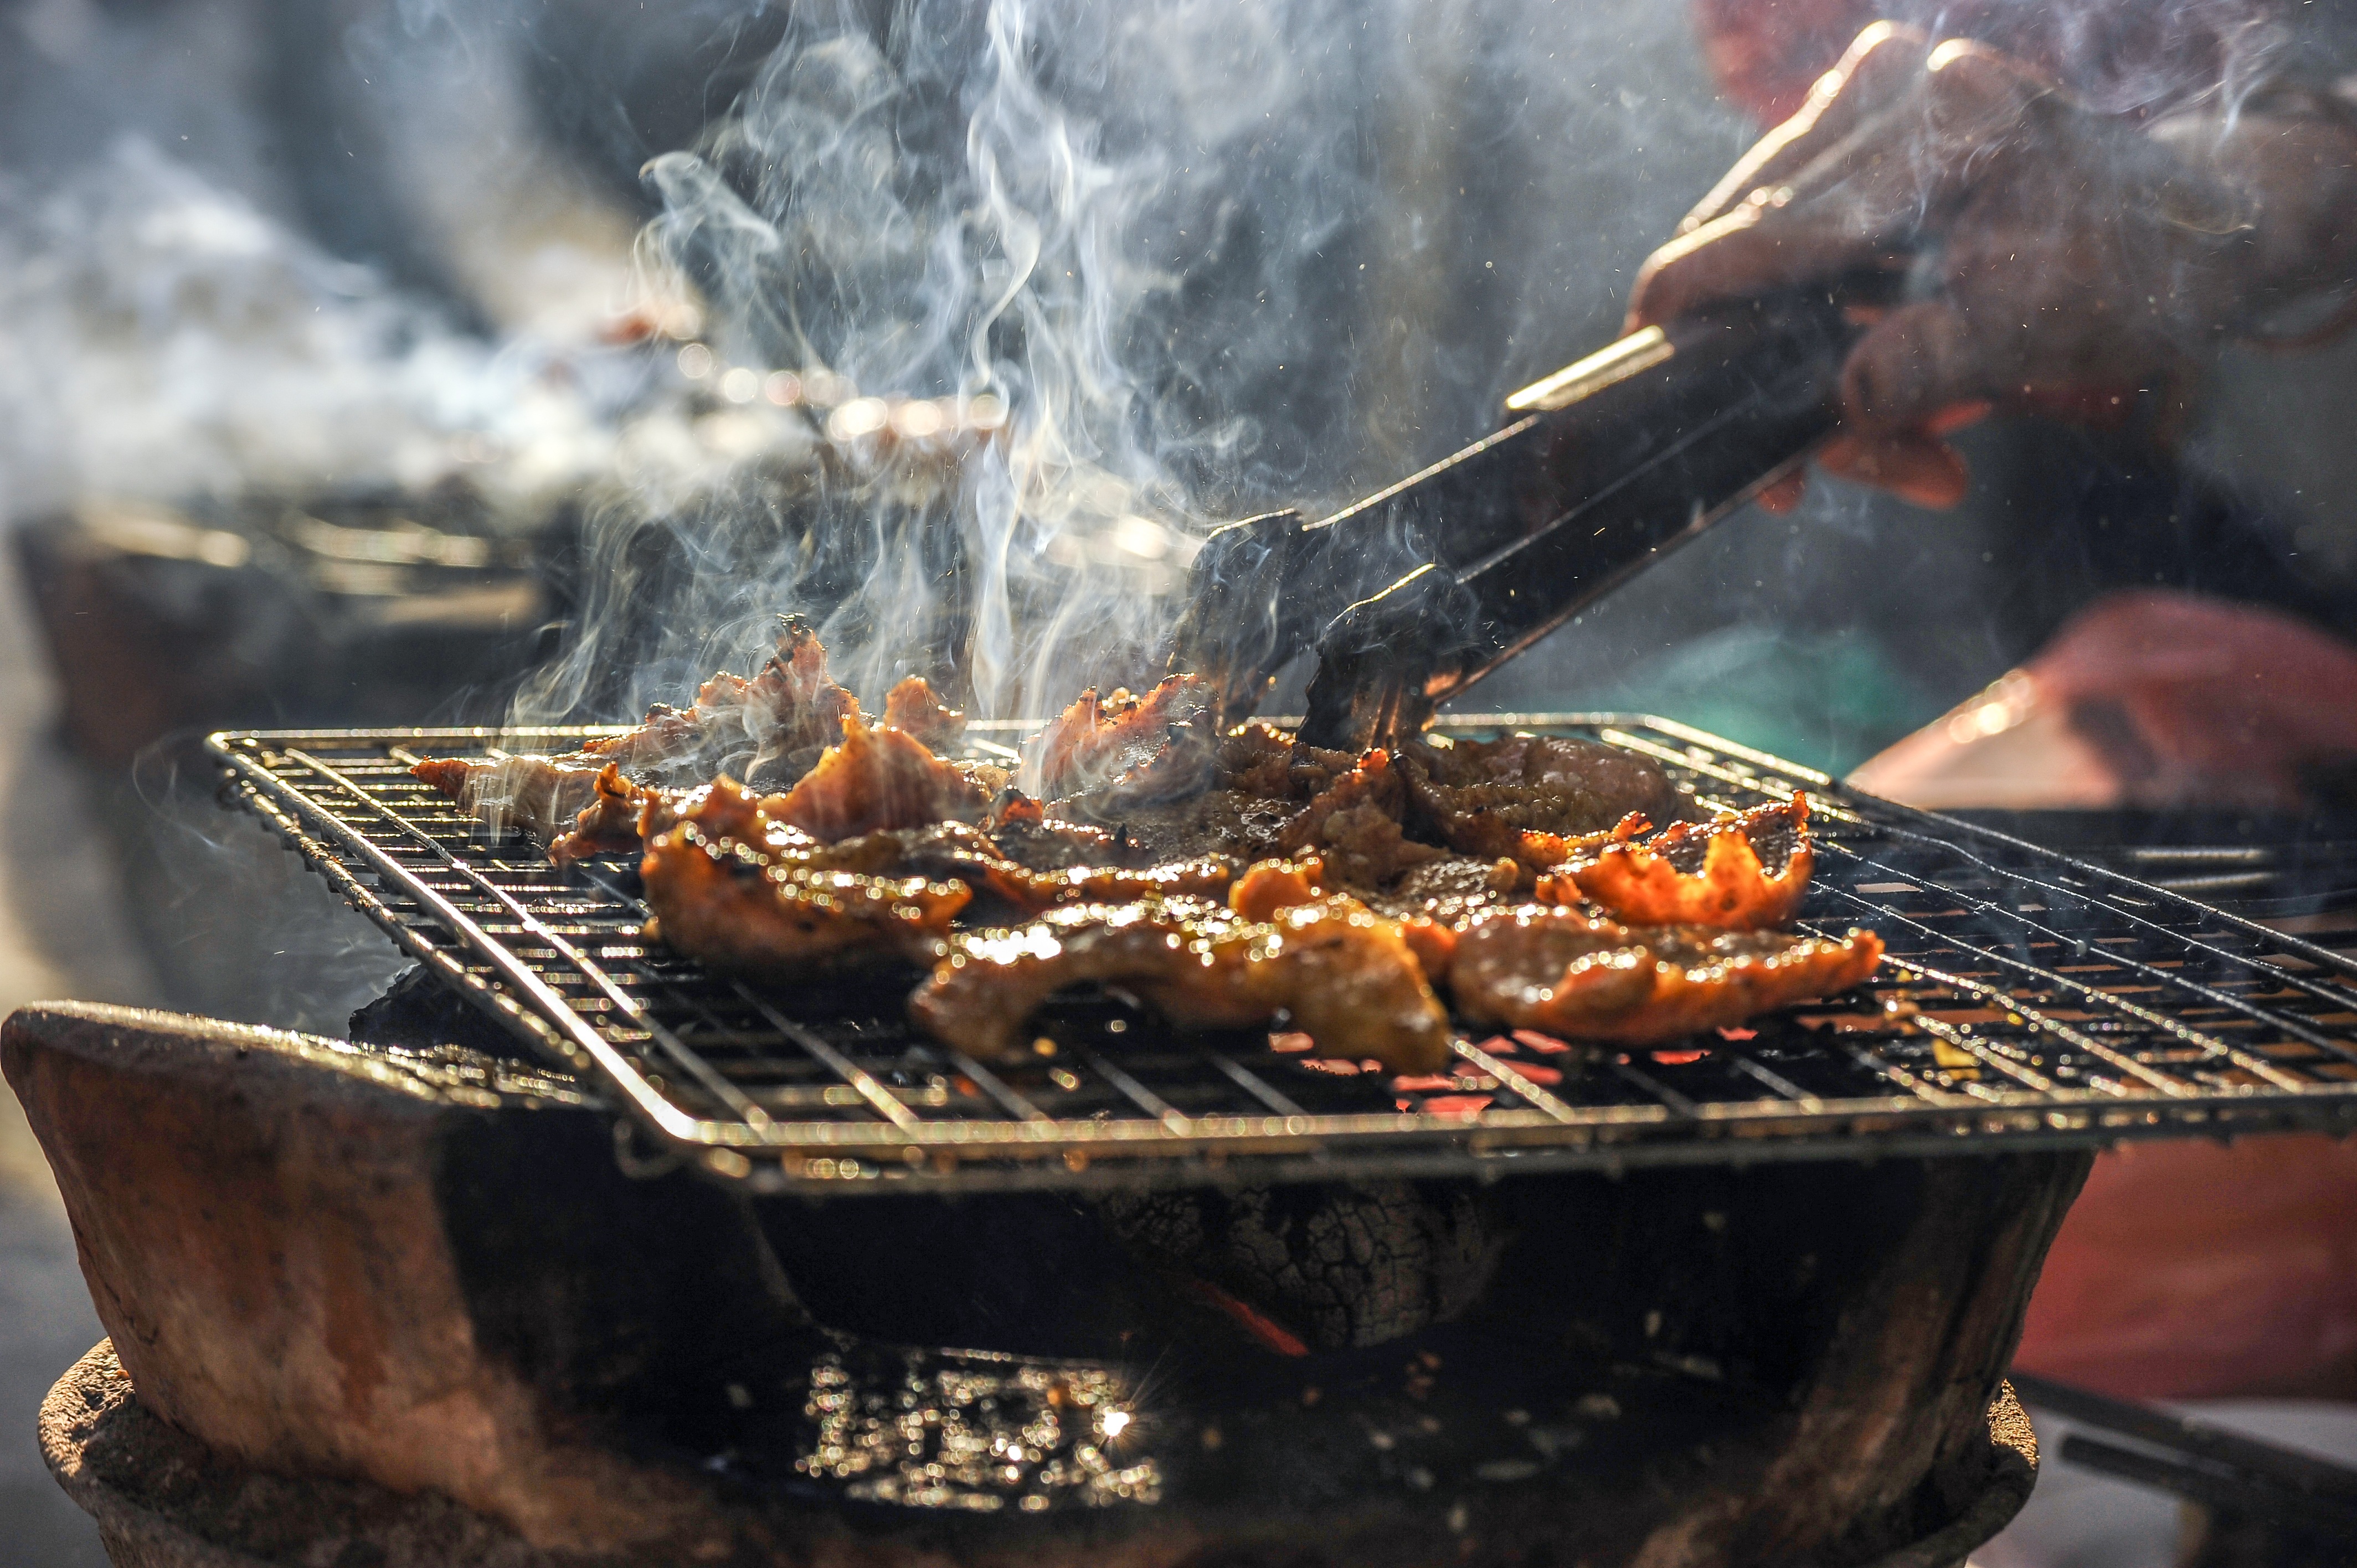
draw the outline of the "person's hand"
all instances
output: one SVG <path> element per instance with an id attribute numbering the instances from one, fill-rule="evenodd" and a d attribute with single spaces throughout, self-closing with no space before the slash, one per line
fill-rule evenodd
<path id="1" fill-rule="evenodd" d="M 1951 506 L 1964 494 L 1965 467 L 1943 436 L 2001 406 L 2095 419 L 2122 414 L 2139 393 L 2169 393 L 2223 338 L 2243 309 L 2254 228 L 2250 193 L 2129 122 L 2090 113 L 2029 68 L 1970 41 L 1937 42 L 1892 24 L 1876 24 L 1815 87 L 1801 112 L 1754 146 L 1643 266 L 1631 300 L 1631 328 L 1676 317 L 1713 302 L 1874 266 L 1909 268 L 1922 297 L 1880 313 L 1853 349 L 1842 377 L 1843 428 L 1817 456 L 1824 470 L 1883 488 L 1921 505 Z M 1787 506 L 1798 496 L 1796 477 L 1763 500 Z"/>
<path id="2" fill-rule="evenodd" d="M 1932 810 L 1996 807 L 2020 810 L 2203 807 L 2297 812 L 2337 797 L 2357 773 L 2357 647 L 2284 612 L 2171 590 L 2138 589 L 2108 595 L 2076 613 L 2037 655 L 1977 696 L 1860 766 L 1847 780 L 1855 788 Z"/>

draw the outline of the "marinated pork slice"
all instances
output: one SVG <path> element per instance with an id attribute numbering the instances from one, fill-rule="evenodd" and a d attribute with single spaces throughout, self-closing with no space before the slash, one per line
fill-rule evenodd
<path id="1" fill-rule="evenodd" d="M 1397 919 L 1423 918 L 1452 925 L 1461 924 L 1480 910 L 1522 901 L 1529 872 L 1512 858 L 1488 859 L 1446 853 L 1437 858 L 1411 867 L 1389 886 L 1360 896 L 1378 911 Z"/>
<path id="2" fill-rule="evenodd" d="M 933 1036 L 988 1060 L 1023 1058 L 1029 1017 L 1056 992 L 1088 982 L 1120 986 L 1180 1026 L 1262 1027 L 1284 1014 L 1328 1055 L 1375 1058 L 1399 1072 L 1427 1073 L 1451 1059 L 1448 1021 L 1397 926 L 1347 897 L 1327 897 L 1275 909 L 1268 921 L 1254 921 L 1210 901 L 1172 897 L 1060 908 L 1017 928 L 952 934 L 931 977 L 909 1000 L 910 1018 Z"/>
<path id="3" fill-rule="evenodd" d="M 985 827 L 993 842 L 1004 854 L 1032 870 L 1060 870 L 1086 865 L 1128 865 L 1133 862 L 1136 847 L 1124 836 L 1093 824 L 1076 823 L 1048 816 L 1039 802 L 1010 787 L 995 800 Z"/>
<path id="4" fill-rule="evenodd" d="M 492 827 L 524 826 L 550 843 L 565 839 L 565 859 L 627 848 L 628 821 L 643 802 L 638 787 L 701 784 L 726 774 L 783 786 L 797 780 L 840 735 L 844 721 L 860 714 L 856 699 L 828 678 L 824 649 L 805 623 L 788 617 L 772 658 L 752 679 L 721 671 L 702 684 L 695 703 L 685 711 L 657 703 L 640 725 L 620 734 L 587 740 L 576 752 L 555 756 L 521 756 L 483 762 L 427 758 L 411 770 Z M 923 682 L 911 676 L 890 693 L 887 707 L 927 734 L 942 736 L 963 729 L 963 716 L 939 705 Z M 589 822 L 576 822 L 589 808 L 597 813 Z M 617 770 L 600 788 L 599 778 L 609 767 Z"/>
<path id="5" fill-rule="evenodd" d="M 1412 740 L 1402 744 L 1396 762 L 1407 787 L 1409 832 L 1439 840 L 1454 850 L 1488 858 L 1513 857 L 1536 869 L 1559 847 L 1547 840 L 1610 832 L 1633 812 L 1659 824 L 1685 816 L 1691 805 L 1652 760 L 1599 743 L 1559 736 L 1516 736 L 1488 743 Z"/>
<path id="6" fill-rule="evenodd" d="M 1528 906 L 1477 914 L 1456 939 L 1448 961 L 1448 984 L 1459 1014 L 1479 1024 L 1532 1028 L 1576 1039 L 1647 1044 L 1738 1024 L 1764 1011 L 1842 992 L 1871 976 L 1883 949 L 1875 934 L 1854 929 L 1839 940 L 1775 932 L 1738 932 L 1694 925 L 1628 927 L 1562 908 Z"/>
<path id="7" fill-rule="evenodd" d="M 1265 798 L 1287 799 L 1297 793 L 1293 775 L 1297 747 L 1292 736 L 1265 723 L 1254 721 L 1221 738 L 1215 752 L 1214 787 Z"/>
<path id="8" fill-rule="evenodd" d="M 922 828 L 880 833 L 836 846 L 839 850 L 871 843 L 892 845 L 888 857 L 878 853 L 873 870 L 965 883 L 978 895 L 992 897 L 1021 917 L 1061 905 L 1178 895 L 1218 897 L 1227 893 L 1236 866 L 1224 857 L 1207 856 L 1141 867 L 1104 864 L 1080 864 L 1038 870 L 1008 857 L 990 835 L 965 822 L 943 822 Z"/>
<path id="9" fill-rule="evenodd" d="M 1212 685 L 1198 676 L 1177 674 L 1140 696 L 1121 688 L 1105 696 L 1090 688 L 1035 738 L 1028 749 L 1042 799 L 1086 795 L 1114 811 L 1171 800 L 1201 792 L 1212 785 L 1222 738 L 1216 732 Z"/>
<path id="10" fill-rule="evenodd" d="M 584 744 L 583 753 L 619 764 L 626 774 L 640 782 L 701 783 L 726 772 L 762 787 L 791 783 L 822 749 L 834 740 L 845 719 L 860 714 L 857 700 L 829 677 L 825 650 L 815 633 L 798 618 L 786 618 L 775 650 L 759 672 L 748 679 L 723 671 L 702 683 L 694 704 L 684 711 L 657 703 L 639 727 Z"/>
<path id="11" fill-rule="evenodd" d="M 1692 924 L 1738 930 L 1767 929 L 1792 918 L 1808 887 L 1814 859 L 1807 832 L 1807 797 L 1796 791 L 1792 801 L 1725 815 L 1707 824 L 1680 823 L 1644 841 L 1606 843 L 1539 880 L 1534 897 L 1542 903 L 1573 903 L 1583 897 L 1631 925 Z M 1771 875 L 1762 861 L 1779 867 Z"/>
<path id="12" fill-rule="evenodd" d="M 1358 889 L 1378 889 L 1414 867 L 1447 858 L 1447 850 L 1406 840 L 1400 821 L 1407 793 L 1385 751 L 1374 748 L 1346 772 L 1335 777 L 1286 825 L 1275 846 L 1282 854 L 1315 853 L 1338 884 Z"/>
<path id="13" fill-rule="evenodd" d="M 724 779 L 685 805 L 673 823 L 649 840 L 640 867 L 646 900 L 655 913 L 649 935 L 716 970 L 784 981 L 827 970 L 923 957 L 972 896 L 962 883 L 877 875 L 839 864 L 860 854 L 858 840 L 849 856 L 770 816 L 748 792 Z"/>
<path id="14" fill-rule="evenodd" d="M 648 807 L 661 792 L 628 780 L 617 765 L 608 764 L 594 779 L 592 800 L 577 814 L 570 830 L 548 843 L 549 860 L 562 866 L 584 859 L 630 854 L 640 850 Z"/>
<path id="15" fill-rule="evenodd" d="M 1233 790 L 1210 789 L 1170 801 L 1103 810 L 1094 820 L 1128 846 L 1124 859 L 1140 865 L 1215 853 L 1248 862 L 1281 854 L 1277 844 L 1286 826 L 1299 814 L 1303 803 L 1286 798 L 1268 799 Z M 1073 800 L 1057 803 L 1058 811 L 1096 811 L 1100 802 Z"/>
<path id="16" fill-rule="evenodd" d="M 581 812 L 597 800 L 598 778 L 607 766 L 603 759 L 578 756 L 553 757 L 522 754 L 483 762 L 425 758 L 411 768 L 411 774 L 454 800 L 460 809 L 498 832 L 522 827 L 545 841 L 570 828 Z"/>
<path id="17" fill-rule="evenodd" d="M 924 678 L 911 674 L 896 684 L 888 692 L 882 724 L 903 731 L 937 754 L 951 749 L 963 739 L 967 715 L 941 703 Z"/>
<path id="18" fill-rule="evenodd" d="M 840 720 L 840 740 L 781 798 L 776 815 L 823 840 L 831 841 L 887 829 L 921 826 L 948 820 L 980 821 L 1006 779 L 1003 771 L 984 764 L 949 762 L 938 757 L 912 736 L 891 726 L 870 728 L 855 714 Z"/>

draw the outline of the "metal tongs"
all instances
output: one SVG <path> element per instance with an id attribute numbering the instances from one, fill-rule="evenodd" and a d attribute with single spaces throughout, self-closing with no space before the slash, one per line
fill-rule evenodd
<path id="1" fill-rule="evenodd" d="M 1839 368 L 1860 330 L 1852 312 L 1893 297 L 1901 275 L 1875 272 L 1749 300 L 1630 335 L 1510 396 L 1511 424 L 1421 472 L 1317 521 L 1286 510 L 1216 529 L 1193 564 L 1189 601 L 1170 644 L 1168 670 L 1212 677 L 1224 724 L 1250 714 L 1284 665 L 1313 647 L 1318 660 L 1300 738 L 1314 745 L 1356 750 L 1420 730 L 1435 709 L 1802 463 L 1835 426 Z"/>

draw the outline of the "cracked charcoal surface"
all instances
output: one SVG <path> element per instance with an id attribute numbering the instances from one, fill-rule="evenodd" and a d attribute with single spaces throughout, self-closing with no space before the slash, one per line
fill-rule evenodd
<path id="1" fill-rule="evenodd" d="M 1481 1192 L 1438 1184 L 1371 1181 L 1308 1187 L 1118 1194 L 1099 1200 L 1098 1207 L 1114 1233 L 1142 1253 L 1211 1281 L 1273 1317 L 1316 1351 L 1373 1346 L 1451 1319 L 1477 1299 L 1491 1275 L 1504 1240 Z"/>

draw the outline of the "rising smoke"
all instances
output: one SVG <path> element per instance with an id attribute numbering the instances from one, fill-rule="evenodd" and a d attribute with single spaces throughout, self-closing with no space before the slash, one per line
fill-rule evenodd
<path id="1" fill-rule="evenodd" d="M 845 681 L 870 700 L 901 672 L 924 672 L 994 717 L 1049 712 L 1087 683 L 1139 681 L 1170 613 L 1196 539 L 1210 523 L 1284 503 L 1316 508 L 1486 432 L 1503 391 L 1608 331 L 1615 274 L 1691 193 L 1675 181 L 1647 189 L 1646 132 L 1696 114 L 1629 85 L 1663 45 L 1691 52 L 1676 16 L 1633 29 L 1625 8 L 1185 0 L 1116 8 L 1057 0 L 910 1 L 879 23 L 866 6 L 803 5 L 734 111 L 693 149 L 656 156 L 644 175 L 663 203 L 642 253 L 696 287 L 713 312 L 713 347 L 731 364 L 837 377 L 866 392 L 1006 409 L 1006 424 L 948 474 L 884 434 L 797 466 L 756 465 L 656 512 L 636 495 L 608 496 L 592 512 L 583 602 L 566 661 L 524 697 L 521 717 L 608 716 L 679 694 L 716 663 L 759 659 L 773 614 L 796 610 L 817 621 Z M 1705 159 L 1740 145 L 1731 124 L 1703 113 Z"/>
<path id="2" fill-rule="evenodd" d="M 533 697 L 563 705 L 622 667 L 658 685 L 750 639 L 780 609 L 812 613 L 848 680 L 868 696 L 910 668 L 949 682 L 988 715 L 1036 712 L 1092 680 L 1139 675 L 1210 508 L 1298 480 L 1318 426 L 1333 419 L 1332 356 L 1318 342 L 1373 188 L 1348 106 L 1352 81 L 1293 48 L 1277 13 L 1218 4 L 1111 8 L 1007 2 L 985 7 L 916 3 L 878 28 L 853 6 L 803 7 L 736 110 L 696 150 L 659 156 L 645 171 L 664 209 L 649 233 L 650 259 L 691 279 L 716 312 L 715 346 L 737 363 L 821 371 L 870 392 L 1010 410 L 1011 417 L 952 472 L 890 438 L 837 448 L 789 477 L 741 474 L 652 526 L 619 498 L 593 533 L 593 594 L 565 676 Z M 644 589 L 665 595 L 666 636 L 645 638 Z M 1336 32 L 1332 16 L 1292 17 L 1313 37 Z"/>

